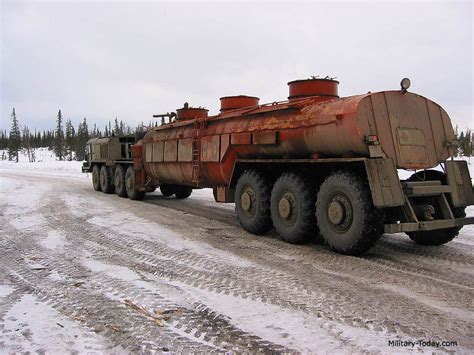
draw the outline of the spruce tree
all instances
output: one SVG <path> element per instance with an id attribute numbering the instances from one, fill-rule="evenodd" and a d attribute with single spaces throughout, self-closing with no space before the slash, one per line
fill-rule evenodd
<path id="1" fill-rule="evenodd" d="M 25 125 L 23 128 L 22 133 L 23 137 L 22 138 L 22 145 L 24 149 L 25 149 L 28 156 L 29 162 L 35 162 L 35 152 L 33 148 L 33 138 L 28 127 Z"/>
<path id="2" fill-rule="evenodd" d="M 75 130 L 70 119 L 68 119 L 66 123 L 65 130 L 65 152 L 68 157 L 68 160 L 72 160 L 72 154 L 75 149 L 75 141 L 76 139 L 75 134 Z"/>
<path id="3" fill-rule="evenodd" d="M 17 163 L 19 160 L 19 152 L 21 148 L 21 137 L 20 130 L 14 106 L 11 115 L 12 122 L 12 126 L 10 132 L 8 146 L 8 150 L 9 160 L 15 160 Z"/>
<path id="4" fill-rule="evenodd" d="M 84 153 L 87 141 L 89 140 L 89 134 L 87 122 L 86 118 L 84 118 L 82 123 L 80 123 L 78 127 L 75 145 L 76 160 L 82 161 L 85 157 Z"/>
<path id="5" fill-rule="evenodd" d="M 55 155 L 60 159 L 58 160 L 62 161 L 64 157 L 65 148 L 64 141 L 64 135 L 61 110 L 59 110 L 57 116 L 57 123 L 54 140 L 54 149 Z"/>

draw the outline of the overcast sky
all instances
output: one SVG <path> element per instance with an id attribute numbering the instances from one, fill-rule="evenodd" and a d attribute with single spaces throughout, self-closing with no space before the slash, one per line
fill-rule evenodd
<path id="1" fill-rule="evenodd" d="M 203 106 L 217 114 L 220 96 L 239 94 L 259 96 L 262 103 L 286 99 L 288 92 L 287 82 L 316 75 L 337 77 L 340 82 L 339 92 L 342 97 L 373 91 L 398 89 L 401 78 L 408 77 L 413 81 L 410 90 L 432 99 L 444 107 L 456 125 L 473 128 L 473 5 L 469 2 L 403 2 L 389 3 L 361 2 L 261 3 L 243 2 L 161 2 L 35 1 L 1 0 L 1 116 L 0 129 L 10 129 L 10 113 L 14 105 L 21 124 L 27 124 L 31 129 L 53 129 L 58 108 L 76 124 L 84 117 L 103 128 L 105 122 L 116 117 L 134 125 L 141 121 L 148 122 L 153 114 L 176 110 L 187 100 L 192 106 Z"/>

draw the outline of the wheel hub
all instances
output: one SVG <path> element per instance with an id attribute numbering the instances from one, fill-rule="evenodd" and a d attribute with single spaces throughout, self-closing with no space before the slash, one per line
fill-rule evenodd
<path id="1" fill-rule="evenodd" d="M 327 210 L 329 222 L 332 224 L 336 232 L 340 233 L 344 233 L 348 231 L 351 227 L 353 222 L 353 208 L 351 203 L 349 197 L 342 193 L 337 193 L 339 194 L 334 195 L 332 199 L 329 203 Z"/>
<path id="2" fill-rule="evenodd" d="M 244 211 L 248 211 L 250 210 L 252 205 L 252 201 L 251 197 L 247 191 L 241 195 L 241 206 Z"/>
<path id="3" fill-rule="evenodd" d="M 278 209 L 279 209 L 279 213 L 282 218 L 287 219 L 290 217 L 292 210 L 291 204 L 289 200 L 285 195 L 279 202 Z"/>
<path id="4" fill-rule="evenodd" d="M 288 225 L 292 225 L 296 222 L 297 218 L 297 206 L 296 197 L 292 191 L 286 191 L 281 198 L 278 204 L 278 210 L 279 216 L 283 219 L 284 223 Z"/>
<path id="5" fill-rule="evenodd" d="M 329 204 L 328 213 L 328 217 L 331 223 L 335 225 L 339 225 L 342 221 L 344 217 L 344 210 L 342 204 L 337 201 L 333 201 Z"/>
<path id="6" fill-rule="evenodd" d="M 133 186 L 132 182 L 132 178 L 131 177 L 127 177 L 129 178 L 126 178 L 126 185 L 129 190 L 131 190 Z"/>

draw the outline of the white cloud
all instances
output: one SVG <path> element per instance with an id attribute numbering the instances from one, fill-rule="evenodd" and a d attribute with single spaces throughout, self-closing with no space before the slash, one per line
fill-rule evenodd
<path id="1" fill-rule="evenodd" d="M 412 90 L 441 104 L 459 125 L 472 125 L 472 5 L 468 3 L 341 3 L 227 3 L 207 2 L 200 3 L 126 2 L 24 2 L 4 0 L 2 10 L 2 57 L 1 128 L 8 128 L 11 107 L 15 106 L 22 122 L 41 129 L 53 127 L 56 113 L 59 108 L 76 122 L 85 116 L 103 126 L 106 121 L 116 116 L 133 124 L 150 119 L 152 114 L 177 109 L 185 100 L 196 106 L 205 106 L 216 114 L 220 96 L 235 94 L 249 94 L 261 97 L 261 102 L 270 102 L 287 98 L 287 81 L 319 74 L 337 76 L 340 81 L 340 94 L 347 95 L 397 88 L 401 78 L 406 75 L 412 79 Z"/>

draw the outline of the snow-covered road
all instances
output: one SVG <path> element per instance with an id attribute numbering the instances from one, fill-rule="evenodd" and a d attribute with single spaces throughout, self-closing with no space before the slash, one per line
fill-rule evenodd
<path id="1" fill-rule="evenodd" d="M 248 234 L 238 226 L 232 205 L 215 204 L 209 190 L 197 191 L 185 201 L 165 198 L 155 191 L 140 202 L 94 192 L 87 176 L 78 174 L 79 164 L 64 162 L 70 167 L 58 172 L 47 169 L 23 170 L 20 165 L 7 164 L 0 167 L 1 212 L 0 269 L 0 352 L 115 352 L 187 351 L 314 352 L 396 352 L 412 350 L 474 352 L 474 286 L 474 227 L 465 227 L 456 240 L 442 247 L 422 247 L 414 244 L 404 235 L 385 235 L 367 255 L 358 258 L 338 255 L 319 245 L 294 246 L 282 242 L 274 232 L 260 237 Z M 418 344 L 401 347 L 388 342 L 397 341 L 455 341 L 457 345 Z"/>

